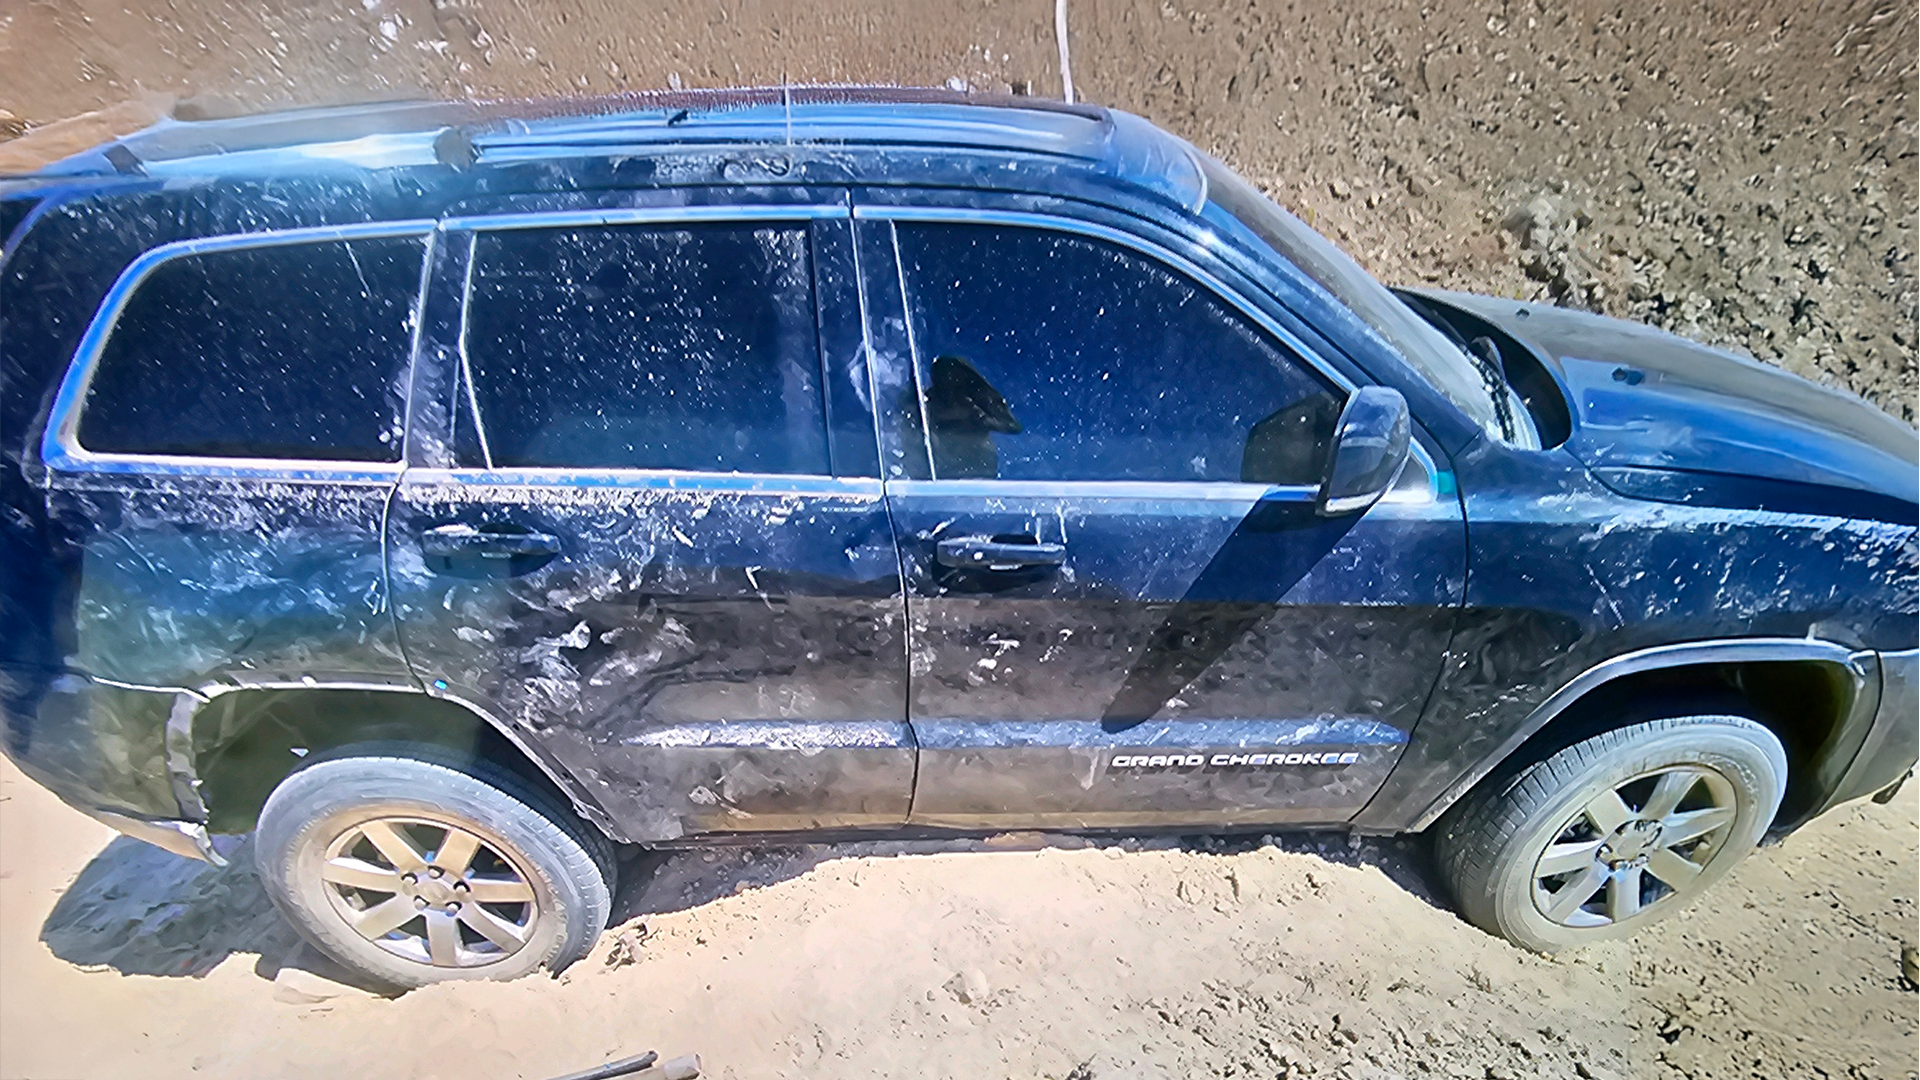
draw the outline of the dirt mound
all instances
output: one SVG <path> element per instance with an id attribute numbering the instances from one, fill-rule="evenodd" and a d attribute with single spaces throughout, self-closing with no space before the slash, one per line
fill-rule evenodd
<path id="1" fill-rule="evenodd" d="M 1540 299 L 1645 321 L 1843 385 L 1910 420 L 1914 410 L 1915 17 L 1880 3 L 1835 4 L 1817 14 L 1796 3 L 1599 4 L 1255 5 L 1206 5 L 1166 2 L 1078 26 L 1075 74 L 1092 95 L 1139 110 L 1219 153 L 1389 279 Z"/>

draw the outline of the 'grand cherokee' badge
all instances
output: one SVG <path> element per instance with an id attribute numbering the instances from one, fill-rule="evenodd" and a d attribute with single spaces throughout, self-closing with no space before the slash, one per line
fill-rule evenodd
<path id="1" fill-rule="evenodd" d="M 1211 755 L 1191 753 L 1157 754 L 1117 754 L 1110 760 L 1110 767 L 1118 769 L 1265 767 L 1304 766 L 1340 766 L 1354 764 L 1360 755 L 1356 752 L 1325 751 L 1318 752 L 1215 753 Z"/>

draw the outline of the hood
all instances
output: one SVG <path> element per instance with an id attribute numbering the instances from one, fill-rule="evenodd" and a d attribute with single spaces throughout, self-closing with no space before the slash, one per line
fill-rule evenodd
<path id="1" fill-rule="evenodd" d="M 1814 383 L 1776 367 L 1699 344 L 1645 325 L 1564 309 L 1473 294 L 1421 291 L 1422 296 L 1479 317 L 1544 354 L 1567 392 L 1574 427 L 1565 448 L 1610 484 L 1648 469 L 1858 491 L 1911 503 L 1920 502 L 1920 433 L 1854 395 Z"/>

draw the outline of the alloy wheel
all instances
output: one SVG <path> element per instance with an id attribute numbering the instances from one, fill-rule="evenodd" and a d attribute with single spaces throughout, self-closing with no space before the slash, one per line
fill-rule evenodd
<path id="1" fill-rule="evenodd" d="M 1735 786 L 1719 771 L 1700 765 L 1678 765 L 1642 774 L 1608 788 L 1582 805 L 1554 836 L 1537 859 L 1533 873 L 1533 900 L 1540 913 L 1557 924 L 1577 928 L 1604 927 L 1685 902 L 1724 844 L 1737 816 Z"/>
<path id="2" fill-rule="evenodd" d="M 514 853 L 454 822 L 395 816 L 357 822 L 328 844 L 320 874 L 333 909 L 357 934 L 398 957 L 437 967 L 479 968 L 514 955 L 531 940 L 542 911 L 528 874 Z"/>

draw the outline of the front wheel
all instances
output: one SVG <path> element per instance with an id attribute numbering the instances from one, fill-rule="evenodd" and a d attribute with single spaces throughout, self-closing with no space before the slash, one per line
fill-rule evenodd
<path id="1" fill-rule="evenodd" d="M 546 966 L 557 970 L 586 953 L 606 924 L 610 907 L 608 843 L 587 825 L 519 778 L 481 763 L 460 762 L 418 747 L 367 746 L 338 751 L 297 770 L 276 788 L 263 808 L 256 834 L 257 867 L 270 896 L 302 935 L 338 962 L 370 981 L 402 989 L 460 978 L 511 979 Z"/>
<path id="2" fill-rule="evenodd" d="M 1462 914 L 1475 925 L 1527 948 L 1548 951 L 1629 934 L 1688 905 L 1754 848 L 1773 819 L 1785 792 L 1788 767 L 1783 747 L 1772 731 L 1738 716 L 1689 716 L 1645 722 L 1592 737 L 1468 795 L 1440 821 L 1436 853 Z"/>

